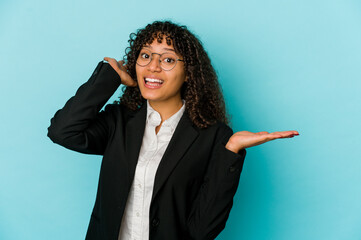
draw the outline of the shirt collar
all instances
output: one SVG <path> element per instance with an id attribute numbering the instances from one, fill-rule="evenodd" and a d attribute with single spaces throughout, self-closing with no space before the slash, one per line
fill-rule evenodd
<path id="1" fill-rule="evenodd" d="M 169 118 L 163 122 L 162 127 L 164 126 L 168 126 L 169 127 L 174 131 L 177 125 L 185 110 L 185 100 L 182 99 L 183 104 L 181 108 L 174 114 Z M 161 120 L 160 114 L 155 110 L 153 109 L 149 103 L 148 99 L 147 101 L 147 124 L 150 124 L 154 126 L 158 126 L 160 124 Z"/>

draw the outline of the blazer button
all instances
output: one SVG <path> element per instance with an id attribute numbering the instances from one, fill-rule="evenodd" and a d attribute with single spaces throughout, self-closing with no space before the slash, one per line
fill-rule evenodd
<path id="1" fill-rule="evenodd" d="M 229 169 L 230 172 L 234 172 L 238 169 L 235 167 L 231 166 Z"/>
<path id="2" fill-rule="evenodd" d="M 154 218 L 152 221 L 152 225 L 153 227 L 157 227 L 159 224 L 159 219 L 158 218 Z"/>

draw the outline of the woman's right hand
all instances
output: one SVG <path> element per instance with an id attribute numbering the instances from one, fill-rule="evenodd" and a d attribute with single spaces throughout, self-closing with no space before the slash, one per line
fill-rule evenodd
<path id="1" fill-rule="evenodd" d="M 124 61 L 117 61 L 116 59 L 107 57 L 104 57 L 104 60 L 108 62 L 111 66 L 118 74 L 120 77 L 122 85 L 123 84 L 130 87 L 134 87 L 137 86 L 137 81 L 133 80 L 129 74 L 127 72 L 127 68 L 125 64 L 124 66 Z"/>

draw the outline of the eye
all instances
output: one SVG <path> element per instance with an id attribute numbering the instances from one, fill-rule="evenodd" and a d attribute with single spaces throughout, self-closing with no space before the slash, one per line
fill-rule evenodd
<path id="1" fill-rule="evenodd" d="M 149 57 L 149 54 L 145 53 L 142 53 L 140 54 L 141 58 L 145 59 L 149 59 L 150 55 Z"/>
<path id="2" fill-rule="evenodd" d="M 174 63 L 175 61 L 175 59 L 170 57 L 165 57 L 167 58 L 164 58 L 163 62 L 164 60 L 164 62 L 169 64 L 170 63 Z"/>

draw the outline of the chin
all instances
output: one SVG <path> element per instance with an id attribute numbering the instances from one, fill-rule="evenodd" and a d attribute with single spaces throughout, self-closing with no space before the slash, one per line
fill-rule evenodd
<path id="1" fill-rule="evenodd" d="M 156 95 L 158 94 L 155 94 L 147 92 L 141 92 L 143 98 L 147 100 L 155 101 L 159 100 L 159 96 Z"/>

